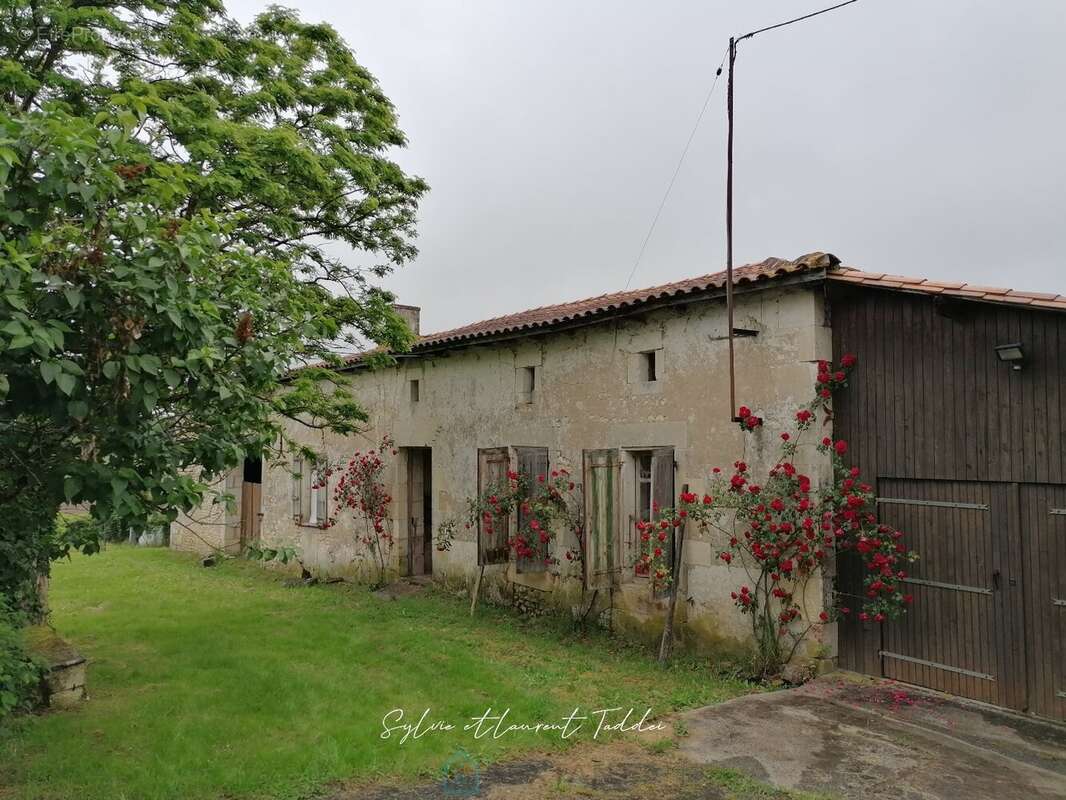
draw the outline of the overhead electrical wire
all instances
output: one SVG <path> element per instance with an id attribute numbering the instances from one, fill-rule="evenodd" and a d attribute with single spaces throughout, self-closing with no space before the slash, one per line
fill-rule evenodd
<path id="1" fill-rule="evenodd" d="M 715 77 L 703 103 L 694 125 L 684 146 L 672 175 L 642 243 L 624 288 L 628 289 L 644 256 L 648 245 L 674 186 L 682 166 L 707 109 L 729 54 L 728 47 L 715 73 Z M 736 38 L 736 43 L 762 33 L 809 19 L 852 4 L 859 0 L 846 0 L 835 5 L 788 20 L 752 31 Z"/>
<path id="2" fill-rule="evenodd" d="M 623 290 L 628 290 L 646 250 L 664 208 L 673 188 L 692 143 L 708 107 L 723 70 L 728 53 L 727 49 L 716 71 L 714 79 L 706 95 L 701 108 L 679 158 L 660 203 L 642 243 L 638 254 Z"/>

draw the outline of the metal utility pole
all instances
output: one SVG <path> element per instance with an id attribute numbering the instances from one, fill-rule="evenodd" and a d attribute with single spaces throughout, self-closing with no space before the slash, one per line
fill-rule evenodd
<path id="1" fill-rule="evenodd" d="M 726 290 L 729 367 L 730 415 L 734 421 L 738 421 L 737 412 L 735 380 L 733 273 L 733 154 L 734 132 L 734 81 L 737 46 L 740 42 L 765 32 L 818 16 L 854 3 L 859 0 L 849 0 L 836 5 L 789 20 L 752 31 L 738 37 L 730 37 L 728 57 L 727 108 L 727 187 L 726 210 Z"/>

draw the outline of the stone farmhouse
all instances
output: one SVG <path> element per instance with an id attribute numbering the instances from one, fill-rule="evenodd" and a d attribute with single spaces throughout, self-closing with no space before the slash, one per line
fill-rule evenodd
<path id="1" fill-rule="evenodd" d="M 724 273 L 525 311 L 425 336 L 393 366 L 371 371 L 356 356 L 350 363 L 353 392 L 371 415 L 364 437 L 336 437 L 292 424 L 291 432 L 330 460 L 339 461 L 391 434 L 398 451 L 390 468 L 394 571 L 469 587 L 483 573 L 482 597 L 533 613 L 551 610 L 592 618 L 633 638 L 658 636 L 667 602 L 633 566 L 639 552 L 635 522 L 654 516 L 653 503 L 669 507 L 683 487 L 702 494 L 712 470 L 742 459 L 763 472 L 777 460 L 780 431 L 790 428 L 796 408 L 811 398 L 818 362 L 852 351 L 860 359 L 853 383 L 837 403 L 833 435 L 852 442 L 852 455 L 878 493 L 879 513 L 907 532 L 922 558 L 913 574 L 915 612 L 901 622 L 882 626 L 843 620 L 818 626 L 806 656 L 1055 718 L 1066 714 L 1066 427 L 1066 297 L 870 273 L 842 266 L 832 254 L 815 253 L 792 260 L 770 259 L 734 270 L 736 399 L 765 419 L 757 433 L 742 432 L 730 409 Z M 174 524 L 170 544 L 183 550 L 236 552 L 249 543 L 296 548 L 306 569 L 321 575 L 357 575 L 364 567 L 350 516 L 323 530 L 322 521 L 333 516 L 329 487 L 319 488 L 304 464 L 248 461 L 224 481 L 237 502 L 227 511 L 217 505 Z M 493 558 L 493 545 L 460 523 L 448 551 L 433 546 L 440 525 L 465 518 L 468 500 L 508 471 L 569 470 L 581 492 L 588 539 L 585 564 Z M 726 653 L 744 646 L 751 629 L 730 598 L 740 576 L 719 559 L 716 535 L 690 531 L 686 538 L 678 585 L 677 628 L 682 640 L 695 648 Z M 805 617 L 815 620 L 833 592 L 854 593 L 862 577 L 841 572 L 806 584 Z M 812 439 L 794 459 L 816 482 L 830 477 Z M 400 306 L 417 334 L 419 309 Z M 559 537 L 556 556 L 571 543 Z"/>

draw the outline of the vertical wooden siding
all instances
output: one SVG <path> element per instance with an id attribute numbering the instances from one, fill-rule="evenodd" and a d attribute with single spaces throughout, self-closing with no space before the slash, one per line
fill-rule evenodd
<path id="1" fill-rule="evenodd" d="M 853 382 L 836 403 L 835 434 L 850 441 L 850 456 L 882 495 L 878 479 L 981 482 L 990 485 L 996 552 L 1001 554 L 1003 579 L 1017 580 L 1007 591 L 1025 592 L 1025 615 L 1014 601 L 998 612 L 1013 633 L 997 643 L 1000 669 L 1028 669 L 1028 708 L 1046 716 L 1063 716 L 1058 693 L 1063 676 L 1055 665 L 1062 653 L 1054 632 L 1065 624 L 1066 608 L 1051 605 L 1049 592 L 1059 588 L 1057 575 L 1066 567 L 1052 543 L 1056 519 L 1047 514 L 1047 500 L 1060 495 L 1066 482 L 1066 359 L 1066 314 L 958 301 L 938 307 L 932 298 L 898 292 L 833 288 L 829 296 L 835 356 L 851 351 L 860 358 Z M 896 635 L 852 621 L 840 624 L 841 666 L 880 675 L 882 638 Z M 995 357 L 995 345 L 1021 342 L 1026 356 L 1021 371 Z M 855 592 L 862 578 L 843 562 L 839 587 Z M 1045 639 L 1017 635 L 1037 628 L 1048 630 Z M 1021 702 L 1014 694 L 993 701 L 1016 706 Z"/>
<path id="2" fill-rule="evenodd" d="M 1066 351 L 1066 313 L 1030 311 L 979 303 L 960 304 L 956 320 L 940 315 L 931 298 L 888 291 L 833 293 L 831 306 L 834 353 L 854 352 L 859 358 L 852 385 L 838 398 L 835 425 L 836 434 L 849 440 L 852 456 L 870 479 L 880 475 L 927 479 L 1066 484 L 1066 363 L 1059 356 Z M 1027 358 L 1020 372 L 996 358 L 994 346 L 1021 341 Z"/>

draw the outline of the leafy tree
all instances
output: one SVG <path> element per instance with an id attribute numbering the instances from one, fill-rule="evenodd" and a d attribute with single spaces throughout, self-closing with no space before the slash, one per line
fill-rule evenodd
<path id="1" fill-rule="evenodd" d="M 283 418 L 345 433 L 366 419 L 337 371 L 336 341 L 370 340 L 386 351 L 407 348 L 413 336 L 373 281 L 412 257 L 416 204 L 427 187 L 388 159 L 389 151 L 406 143 L 390 102 L 331 26 L 302 23 L 292 12 L 273 8 L 245 27 L 233 22 L 215 0 L 96 2 L 77 0 L 10 0 L 0 14 L 0 555 L 17 557 L 18 567 L 0 575 L 0 592 L 25 597 L 50 554 L 62 549 L 47 523 L 63 501 L 91 503 L 94 515 L 142 529 L 158 513 L 168 520 L 200 503 L 210 482 L 250 454 L 286 447 Z M 334 255 L 340 249 L 358 250 L 365 262 L 351 263 Z"/>

